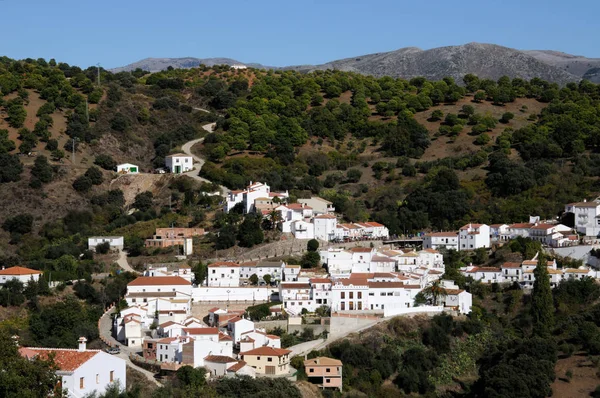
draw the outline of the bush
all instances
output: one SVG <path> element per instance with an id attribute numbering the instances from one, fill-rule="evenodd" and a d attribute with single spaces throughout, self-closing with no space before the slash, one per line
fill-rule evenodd
<path id="1" fill-rule="evenodd" d="M 95 164 L 106 170 L 113 170 L 117 167 L 117 163 L 110 155 L 102 154 L 97 156 L 96 157 L 94 163 Z"/>
<path id="2" fill-rule="evenodd" d="M 103 175 L 101 171 L 96 167 L 93 166 L 88 169 L 84 175 L 85 177 L 89 178 L 93 185 L 98 185 L 102 184 L 103 180 Z"/>
<path id="3" fill-rule="evenodd" d="M 7 218 L 2 225 L 2 227 L 5 231 L 13 233 L 24 234 L 31 232 L 33 224 L 33 216 L 29 214 L 20 214 L 13 217 Z"/>
<path id="4" fill-rule="evenodd" d="M 510 112 L 505 112 L 507 113 L 504 113 L 499 121 L 502 123 L 506 124 L 507 123 L 514 118 L 514 114 Z"/>
<path id="5" fill-rule="evenodd" d="M 78 192 L 84 193 L 89 191 L 92 187 L 93 184 L 91 179 L 88 177 L 84 175 L 77 178 L 73 183 L 73 188 Z"/>
<path id="6" fill-rule="evenodd" d="M 315 252 L 317 251 L 319 247 L 319 244 L 318 240 L 314 239 L 312 239 L 307 242 L 307 250 L 310 252 Z"/>
<path id="7" fill-rule="evenodd" d="M 362 173 L 360 170 L 356 169 L 350 169 L 349 171 L 348 169 L 346 176 L 346 180 L 347 182 L 356 183 L 359 181 L 362 175 Z"/>
<path id="8" fill-rule="evenodd" d="M 480 135 L 474 140 L 474 144 L 479 145 L 485 145 L 490 142 L 491 138 L 486 134 L 485 133 Z"/>
<path id="9" fill-rule="evenodd" d="M 110 243 L 108 242 L 104 242 L 102 243 L 97 245 L 95 249 L 96 253 L 101 254 L 106 254 L 109 252 L 110 248 Z"/>

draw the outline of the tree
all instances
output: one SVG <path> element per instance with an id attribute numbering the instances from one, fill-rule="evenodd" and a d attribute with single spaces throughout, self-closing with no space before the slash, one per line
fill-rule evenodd
<path id="1" fill-rule="evenodd" d="M 271 275 L 267 274 L 263 276 L 263 279 L 267 285 L 270 285 L 271 283 L 271 279 L 272 279 Z"/>
<path id="2" fill-rule="evenodd" d="M 96 156 L 94 163 L 95 164 L 106 170 L 112 170 L 116 169 L 117 163 L 110 155 L 105 154 L 101 154 L 101 155 Z"/>
<path id="3" fill-rule="evenodd" d="M 48 163 L 48 159 L 45 156 L 41 155 L 35 158 L 33 169 L 31 171 L 32 176 L 36 177 L 40 181 L 43 183 L 48 183 L 52 181 L 53 177 L 53 170 L 52 166 Z"/>
<path id="4" fill-rule="evenodd" d="M 484 91 L 479 91 L 475 93 L 474 98 L 474 102 L 479 103 L 485 100 L 487 96 L 486 95 Z"/>
<path id="5" fill-rule="evenodd" d="M 109 252 L 110 248 L 110 243 L 108 242 L 104 242 L 102 243 L 97 245 L 95 249 L 96 253 L 102 254 L 106 254 Z"/>
<path id="6" fill-rule="evenodd" d="M 20 214 L 13 217 L 7 218 L 2 225 L 2 228 L 6 231 L 11 233 L 26 234 L 32 231 L 33 223 L 33 216 L 29 214 Z"/>
<path id="7" fill-rule="evenodd" d="M 256 274 L 252 274 L 249 278 L 250 283 L 253 285 L 257 285 L 258 283 L 259 278 L 258 277 Z"/>
<path id="8" fill-rule="evenodd" d="M 346 178 L 347 181 L 353 183 L 357 183 L 360 179 L 362 175 L 362 173 L 360 170 L 356 169 L 351 169 L 347 171 Z"/>
<path id="9" fill-rule="evenodd" d="M 469 117 L 474 114 L 475 114 L 475 108 L 471 105 L 463 105 L 461 109 L 461 113 L 466 116 Z"/>
<path id="10" fill-rule="evenodd" d="M 429 119 L 431 121 L 438 121 L 442 119 L 444 115 L 442 111 L 438 109 L 437 109 L 433 111 Z"/>
<path id="11" fill-rule="evenodd" d="M 187 365 L 182 367 L 177 370 L 176 375 L 177 379 L 187 388 L 189 388 L 189 391 L 197 391 L 203 387 L 206 383 L 206 369 L 202 367 L 195 368 Z"/>
<path id="12" fill-rule="evenodd" d="M 538 253 L 538 262 L 534 271 L 534 275 L 535 279 L 531 299 L 531 316 L 533 321 L 534 333 L 543 337 L 548 336 L 554 324 L 554 310 L 552 292 L 550 284 L 550 279 L 547 267 L 547 262 L 545 257 L 542 253 Z"/>
<path id="13" fill-rule="evenodd" d="M 208 274 L 208 268 L 206 264 L 201 261 L 200 261 L 193 267 L 194 277 L 194 283 L 199 286 L 202 285 L 206 278 Z"/>
<path id="14" fill-rule="evenodd" d="M 310 252 L 315 252 L 317 251 L 319 247 L 319 244 L 318 240 L 314 239 L 312 239 L 307 242 L 307 250 Z"/>
<path id="15" fill-rule="evenodd" d="M 23 170 L 23 167 L 20 161 L 18 156 L 7 153 L 0 153 L 0 183 L 11 182 L 15 182 L 20 180 L 20 176 Z"/>
<path id="16" fill-rule="evenodd" d="M 441 285 L 441 280 L 436 280 L 429 283 L 421 292 L 425 296 L 432 299 L 433 305 L 440 305 L 439 299 L 446 296 L 447 292 L 445 288 Z"/>
<path id="17" fill-rule="evenodd" d="M 92 187 L 93 183 L 92 183 L 91 179 L 84 175 L 85 176 L 81 176 L 74 180 L 73 184 L 73 188 L 78 192 L 85 193 L 89 191 Z"/>
<path id="18" fill-rule="evenodd" d="M 509 121 L 513 119 L 514 118 L 514 114 L 510 112 L 505 112 L 502 116 L 500 120 L 499 121 L 504 124 L 509 123 Z"/>
<path id="19" fill-rule="evenodd" d="M 310 251 L 304 254 L 301 259 L 300 264 L 303 268 L 314 268 L 318 266 L 320 261 L 320 256 L 318 252 L 314 252 Z"/>
<path id="20" fill-rule="evenodd" d="M 127 131 L 131 124 L 131 123 L 128 118 L 124 115 L 119 112 L 115 114 L 115 115 L 110 121 L 112 129 L 120 132 L 124 132 Z"/>
<path id="21" fill-rule="evenodd" d="M 152 208 L 153 204 L 153 196 L 152 192 L 148 191 L 146 191 L 136 195 L 135 198 L 133 205 L 136 209 L 142 212 L 144 212 Z"/>
<path id="22" fill-rule="evenodd" d="M 239 245 L 243 247 L 251 247 L 258 244 L 262 243 L 264 239 L 264 235 L 262 230 L 260 226 L 261 225 L 262 217 L 258 214 L 247 214 L 243 222 L 239 225 L 238 235 Z"/>
<path id="23" fill-rule="evenodd" d="M 98 185 L 102 184 L 103 180 L 103 175 L 101 171 L 96 167 L 93 166 L 88 169 L 84 175 L 89 178 L 93 185 Z"/>

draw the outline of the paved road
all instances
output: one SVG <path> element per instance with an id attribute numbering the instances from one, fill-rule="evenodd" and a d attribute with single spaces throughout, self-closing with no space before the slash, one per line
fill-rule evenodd
<path id="1" fill-rule="evenodd" d="M 150 381 L 158 386 L 162 386 L 162 384 L 156 380 L 153 373 L 134 364 L 129 357 L 130 354 L 137 354 L 136 350 L 121 344 L 113 337 L 111 332 L 112 328 L 112 315 L 115 311 L 114 307 L 108 311 L 100 318 L 99 325 L 99 332 L 103 341 L 108 342 L 111 347 L 119 347 L 121 351 L 117 356 L 126 361 L 126 365 L 136 370 L 141 373 Z"/>
<path id="2" fill-rule="evenodd" d="M 192 140 L 182 145 L 181 150 L 186 154 L 192 157 L 194 161 L 193 170 L 183 174 L 201 182 L 212 183 L 212 182 L 206 179 L 199 176 L 198 174 L 205 162 L 204 159 L 192 153 L 191 148 L 195 145 L 204 141 L 204 138 L 200 138 L 198 139 Z M 206 131 L 211 132 L 215 129 L 216 123 L 210 123 L 201 127 Z M 223 196 L 227 196 L 230 191 L 227 187 L 221 186 L 220 187 Z M 199 108 L 193 108 L 202 111 L 206 111 Z"/>
<path id="3" fill-rule="evenodd" d="M 135 273 L 139 273 L 139 272 L 133 269 L 129 264 L 127 260 L 127 254 L 125 251 L 121 250 L 120 252 L 119 250 L 119 256 L 116 262 L 123 270 Z"/>

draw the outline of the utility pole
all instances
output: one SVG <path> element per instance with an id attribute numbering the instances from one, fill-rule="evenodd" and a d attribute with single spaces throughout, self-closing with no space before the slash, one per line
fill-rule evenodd
<path id="1" fill-rule="evenodd" d="M 99 87 L 100 85 L 100 63 L 98 63 L 97 66 L 97 83 Z"/>
<path id="2" fill-rule="evenodd" d="M 89 105 L 87 97 L 86 99 L 86 117 L 88 124 L 89 122 Z"/>

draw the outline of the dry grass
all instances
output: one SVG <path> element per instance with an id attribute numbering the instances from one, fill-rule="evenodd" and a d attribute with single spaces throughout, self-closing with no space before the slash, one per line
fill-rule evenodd
<path id="1" fill-rule="evenodd" d="M 555 367 L 556 379 L 552 384 L 553 396 L 564 398 L 570 398 L 589 397 L 589 394 L 600 384 L 599 371 L 598 367 L 593 365 L 586 357 L 575 355 L 569 358 L 559 359 Z M 571 381 L 567 381 L 566 373 L 570 370 L 572 373 Z"/>

